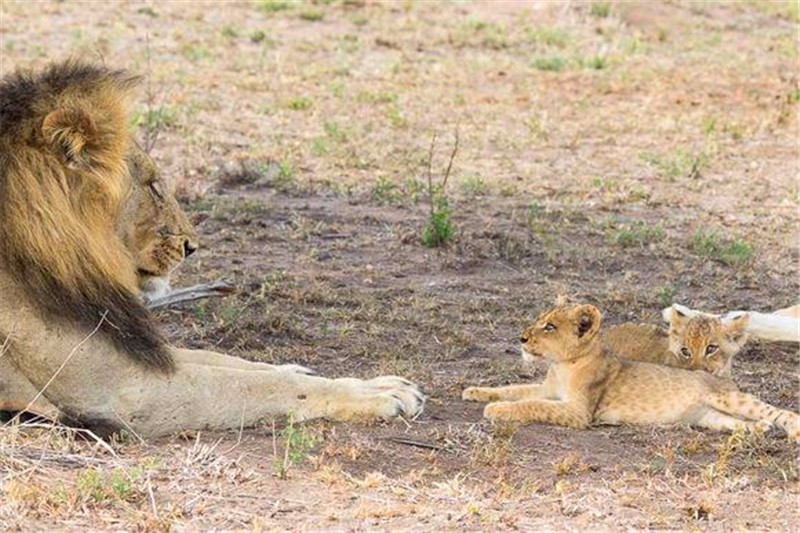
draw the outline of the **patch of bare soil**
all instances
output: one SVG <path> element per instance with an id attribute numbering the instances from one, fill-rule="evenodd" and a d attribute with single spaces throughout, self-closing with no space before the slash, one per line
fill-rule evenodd
<path id="1" fill-rule="evenodd" d="M 113 442 L 109 448 L 72 431 L 13 426 L 0 429 L 0 523 L 6 528 L 389 530 L 722 529 L 793 530 L 799 524 L 797 447 L 779 435 L 727 435 L 686 428 L 599 427 L 585 432 L 541 425 L 492 425 L 482 421 L 482 406 L 459 400 L 464 386 L 542 380 L 544 366 L 523 367 L 518 354 L 518 333 L 562 291 L 602 308 L 606 323 L 660 320 L 660 309 L 674 301 L 713 311 L 741 308 L 768 310 L 795 303 L 798 296 L 798 112 L 796 13 L 789 4 L 607 3 L 588 4 L 311 2 L 49 4 L 0 3 L 0 73 L 76 52 L 148 72 L 156 92 L 155 107 L 137 106 L 139 128 L 161 127 L 155 157 L 177 185 L 188 212 L 199 217 L 202 247 L 176 274 L 178 286 L 227 277 L 241 290 L 234 296 L 185 304 L 159 311 L 158 318 L 173 342 L 270 362 L 304 364 L 327 376 L 399 374 L 420 383 L 430 399 L 419 419 L 374 425 L 288 422 L 235 432 L 195 433 L 149 442 Z M 742 389 L 778 406 L 798 411 L 798 346 L 752 342 L 735 361 L 734 374 Z M 460 146 L 448 188 L 455 238 L 446 248 L 426 248 L 420 241 L 430 205 L 425 191 L 431 133 L 440 132 L 431 172 L 440 181 L 458 127 Z"/>

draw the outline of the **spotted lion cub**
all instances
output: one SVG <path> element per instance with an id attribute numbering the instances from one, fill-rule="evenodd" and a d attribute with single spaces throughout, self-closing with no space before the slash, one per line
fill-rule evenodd
<path id="1" fill-rule="evenodd" d="M 724 321 L 720 317 L 707 315 L 699 315 L 690 316 L 681 310 L 681 306 L 674 305 L 663 313 L 669 322 L 669 331 L 665 332 L 662 328 L 651 324 L 627 323 L 608 328 L 599 334 L 604 344 L 616 355 L 631 360 L 654 363 L 692 370 L 704 370 L 717 376 L 731 378 L 732 358 L 740 352 L 748 339 L 747 328 L 749 321 L 749 315 L 743 314 Z"/>
<path id="2" fill-rule="evenodd" d="M 695 372 L 654 364 L 619 359 L 605 347 L 598 336 L 602 315 L 595 306 L 563 303 L 541 315 L 534 324 L 524 331 L 521 338 L 523 359 L 545 357 L 551 361 L 546 378 L 542 384 L 527 384 L 493 388 L 471 387 L 463 391 L 463 399 L 490 402 L 485 408 L 484 416 L 493 420 L 547 423 L 584 429 L 593 424 L 665 424 L 684 423 L 715 430 L 732 430 L 742 427 L 750 431 L 767 429 L 774 423 L 796 441 L 800 442 L 800 415 L 771 406 L 750 395 L 740 392 L 732 382 L 704 372 Z"/>

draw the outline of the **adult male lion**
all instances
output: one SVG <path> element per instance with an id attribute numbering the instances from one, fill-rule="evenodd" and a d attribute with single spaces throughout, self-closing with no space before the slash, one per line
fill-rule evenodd
<path id="1" fill-rule="evenodd" d="M 71 61 L 50 66 L 41 73 L 17 72 L 0 82 L 0 340 L 5 339 L 0 357 L 0 407 L 9 408 L 30 402 L 32 390 L 39 392 L 67 418 L 104 434 L 124 428 L 143 436 L 157 436 L 184 429 L 231 428 L 290 413 L 299 419 L 322 417 L 345 420 L 413 416 L 422 410 L 424 398 L 415 385 L 394 375 L 367 380 L 325 378 L 307 375 L 297 365 L 275 366 L 249 362 L 212 352 L 180 349 L 168 346 L 140 299 L 141 280 L 163 273 L 149 270 L 147 253 L 155 253 L 156 247 L 143 246 L 142 236 L 121 228 L 133 188 L 147 186 L 156 204 L 170 202 L 165 190 L 131 179 L 142 154 L 129 138 L 127 102 L 137 79 L 121 71 Z M 192 251 L 193 242 L 178 242 L 183 254 Z"/>

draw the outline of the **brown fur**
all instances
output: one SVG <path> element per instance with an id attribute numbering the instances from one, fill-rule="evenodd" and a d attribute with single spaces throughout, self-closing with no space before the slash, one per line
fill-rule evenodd
<path id="1" fill-rule="evenodd" d="M 291 415 L 297 420 L 321 417 L 348 420 L 416 416 L 423 408 L 424 396 L 414 384 L 394 375 L 365 380 L 350 378 L 330 379 L 309 375 L 310 370 L 296 365 L 272 365 L 246 361 L 217 353 L 166 346 L 140 300 L 139 285 L 151 279 L 162 279 L 196 244 L 196 236 L 146 158 L 128 139 L 125 100 L 133 79 L 117 71 L 70 62 L 50 67 L 40 74 L 17 73 L 0 82 L 0 273 L 0 341 L 4 346 L 0 364 L 0 409 L 52 411 L 102 434 L 124 429 L 146 438 L 184 430 L 250 427 L 266 419 Z M 89 334 L 100 324 L 99 335 Z"/>
<path id="2" fill-rule="evenodd" d="M 750 317 L 745 314 L 724 323 L 719 317 L 701 315 L 688 317 L 675 307 L 670 315 L 669 331 L 665 332 L 659 327 L 649 324 L 627 323 L 610 327 L 600 333 L 600 338 L 610 351 L 621 357 L 632 360 L 659 364 L 693 370 L 703 370 L 721 377 L 730 377 L 732 359 L 742 348 L 747 340 L 746 328 Z"/>
<path id="3" fill-rule="evenodd" d="M 717 430 L 731 430 L 741 427 L 751 430 L 764 429 L 773 423 L 781 427 L 796 441 L 800 441 L 800 415 L 776 408 L 738 390 L 733 383 L 704 372 L 695 372 L 659 365 L 619 359 L 605 347 L 598 337 L 602 316 L 592 305 L 562 304 L 540 316 L 535 323 L 524 331 L 521 338 L 523 355 L 526 359 L 545 357 L 552 362 L 543 384 L 492 388 L 470 387 L 462 393 L 465 400 L 490 401 L 483 413 L 489 419 L 528 422 L 542 422 L 584 429 L 591 424 L 661 424 L 686 423 Z"/>
<path id="4" fill-rule="evenodd" d="M 138 284 L 145 297 L 163 296 L 155 291 L 168 288 L 170 273 L 198 248 L 197 233 L 179 205 L 167 183 L 163 180 L 151 158 L 138 145 L 133 144 L 126 157 L 128 171 L 132 179 L 132 192 L 125 203 L 117 225 L 117 232 L 131 255 L 138 278 Z"/>
<path id="5" fill-rule="evenodd" d="M 38 75 L 21 71 L 4 79 L 0 86 L 0 233 L 0 264 L 14 277 L 40 309 L 53 319 L 81 323 L 88 332 L 102 321 L 100 331 L 140 363 L 165 370 L 172 369 L 173 363 L 162 336 L 154 326 L 151 316 L 138 297 L 137 272 L 132 268 L 130 254 L 114 231 L 120 207 L 130 191 L 130 180 L 126 173 L 125 157 L 130 148 L 126 102 L 137 79 L 118 71 L 71 62 L 52 66 Z"/>

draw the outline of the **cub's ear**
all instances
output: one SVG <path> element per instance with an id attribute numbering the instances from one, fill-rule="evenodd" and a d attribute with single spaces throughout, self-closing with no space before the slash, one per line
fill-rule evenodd
<path id="1" fill-rule="evenodd" d="M 726 337 L 740 348 L 744 346 L 748 338 L 748 333 L 746 329 L 749 323 L 750 317 L 748 313 L 742 313 L 744 314 L 734 316 L 723 321 L 723 326 Z"/>
<path id="2" fill-rule="evenodd" d="M 567 305 L 571 303 L 570 299 L 567 295 L 563 294 L 558 294 L 555 300 L 555 307 L 559 307 Z"/>
<path id="3" fill-rule="evenodd" d="M 590 338 L 596 334 L 600 326 L 602 319 L 602 315 L 596 307 L 587 304 L 579 307 L 575 310 L 575 315 L 577 318 L 577 334 L 578 338 L 586 336 Z"/>
<path id="4" fill-rule="evenodd" d="M 65 159 L 68 164 L 77 163 L 85 159 L 85 153 L 88 144 L 92 143 L 97 136 L 97 128 L 91 117 L 81 109 L 59 109 L 49 113 L 44 119 L 42 125 L 42 134 L 46 142 L 50 144 L 53 150 Z"/>
<path id="5" fill-rule="evenodd" d="M 689 309 L 678 304 L 673 304 L 673 305 L 663 310 L 662 314 L 665 321 L 670 324 L 671 329 L 680 329 L 685 326 L 689 319 L 690 313 Z"/>

